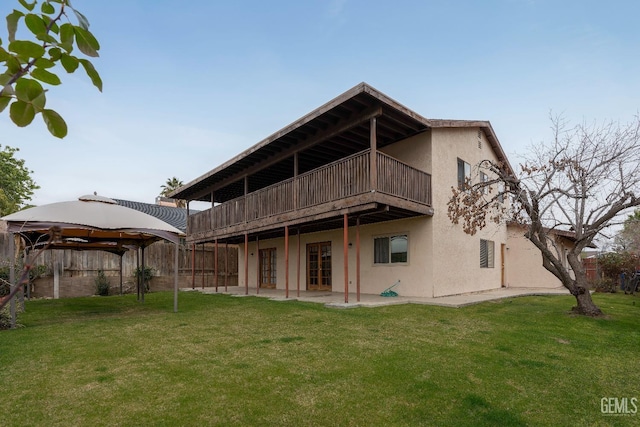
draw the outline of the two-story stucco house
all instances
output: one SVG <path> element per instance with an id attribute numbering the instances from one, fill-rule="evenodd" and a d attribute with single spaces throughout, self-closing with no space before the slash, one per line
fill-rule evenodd
<path id="1" fill-rule="evenodd" d="M 346 302 L 350 293 L 378 294 L 398 281 L 397 292 L 403 296 L 434 297 L 493 289 L 505 286 L 537 286 L 533 283 L 509 283 L 510 260 L 507 255 L 509 235 L 506 225 L 492 225 L 473 236 L 465 234 L 460 226 L 452 224 L 447 215 L 447 205 L 452 189 L 472 173 L 473 167 L 483 159 L 500 160 L 511 167 L 489 121 L 445 120 L 426 119 L 363 82 L 325 104 L 225 163 L 183 186 L 170 196 L 190 201 L 197 200 L 211 203 L 211 209 L 188 216 L 188 239 L 189 243 L 239 244 L 239 285 L 254 293 L 263 288 L 285 289 L 287 294 L 298 290 L 344 292 Z M 539 253 L 523 251 L 533 256 L 542 270 Z"/>

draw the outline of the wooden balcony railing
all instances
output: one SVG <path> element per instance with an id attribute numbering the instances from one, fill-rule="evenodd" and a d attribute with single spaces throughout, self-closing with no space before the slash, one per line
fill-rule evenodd
<path id="1" fill-rule="evenodd" d="M 378 171 L 377 190 L 384 193 L 431 206 L 431 182 L 430 175 L 420 170 L 403 163 L 396 159 L 378 151 L 377 163 Z"/>
<path id="2" fill-rule="evenodd" d="M 218 205 L 211 209 L 188 216 L 188 233 L 195 233 L 222 228 L 271 216 L 351 197 L 371 191 L 370 168 L 370 150 L 366 150 L 322 167 Z M 407 200 L 431 206 L 431 178 L 429 174 L 405 164 L 381 152 L 377 152 L 377 166 L 378 174 L 376 191 Z"/>

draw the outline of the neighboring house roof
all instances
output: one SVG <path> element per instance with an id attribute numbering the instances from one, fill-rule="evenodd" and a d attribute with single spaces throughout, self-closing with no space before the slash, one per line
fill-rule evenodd
<path id="1" fill-rule="evenodd" d="M 556 236 L 565 238 L 573 242 L 577 241 L 576 240 L 576 234 L 574 231 L 546 228 L 545 226 L 545 230 L 549 233 L 556 235 Z M 524 224 L 519 224 L 514 222 L 507 223 L 507 227 L 517 227 L 525 229 L 528 227 Z M 593 248 L 597 248 L 596 244 L 591 243 L 587 247 Z"/>
<path id="2" fill-rule="evenodd" d="M 186 233 L 187 209 L 167 206 L 119 199 L 113 199 L 120 205 L 148 214 L 161 220 Z M 190 210 L 191 214 L 198 211 Z"/>
<path id="3" fill-rule="evenodd" d="M 286 163 L 294 152 L 305 152 L 305 156 L 299 160 L 300 171 L 311 170 L 353 153 L 353 147 L 368 148 L 370 143 L 369 120 L 375 117 L 377 122 L 377 147 L 381 148 L 433 128 L 480 128 L 485 134 L 489 143 L 497 156 L 513 175 L 513 171 L 489 121 L 447 120 L 434 120 L 423 117 L 365 83 L 361 83 L 354 87 L 207 173 L 191 181 L 169 195 L 177 199 L 211 201 L 212 189 L 217 202 L 229 200 L 242 194 L 242 178 L 252 173 L 257 180 L 264 182 L 279 182 L 289 177 L 293 165 Z M 223 182 L 238 181 L 237 188 L 218 188 Z M 259 174 L 264 170 L 264 176 Z"/>

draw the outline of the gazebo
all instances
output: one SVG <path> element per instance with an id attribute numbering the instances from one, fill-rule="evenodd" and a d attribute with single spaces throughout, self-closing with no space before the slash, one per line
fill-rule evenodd
<path id="1" fill-rule="evenodd" d="M 7 231 L 12 234 L 19 234 L 27 243 L 27 250 L 30 251 L 42 247 L 48 243 L 47 249 L 100 250 L 122 255 L 129 249 L 141 249 L 141 267 L 144 272 L 144 248 L 157 241 L 162 239 L 175 243 L 174 311 L 177 311 L 178 287 L 178 253 L 180 237 L 185 235 L 180 230 L 150 215 L 120 205 L 114 200 L 93 194 L 80 197 L 77 201 L 60 202 L 26 209 L 1 218 L 7 222 Z M 60 230 L 58 238 L 50 242 L 52 227 Z M 142 301 L 144 301 L 144 284 L 141 288 Z M 15 278 L 11 277 L 11 284 L 15 286 Z M 8 239 L 12 247 L 14 239 Z M 11 272 L 13 275 L 14 268 L 12 264 Z"/>

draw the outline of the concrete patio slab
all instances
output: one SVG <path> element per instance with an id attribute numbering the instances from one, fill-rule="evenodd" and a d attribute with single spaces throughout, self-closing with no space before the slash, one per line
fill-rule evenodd
<path id="1" fill-rule="evenodd" d="M 226 292 L 221 286 L 217 291 L 213 287 L 197 288 L 183 288 L 182 291 L 196 291 L 208 294 L 213 294 L 217 293 L 231 295 L 235 297 L 244 297 L 248 296 L 268 298 L 275 301 L 299 301 L 321 303 L 328 307 L 336 308 L 376 307 L 405 304 L 418 304 L 433 305 L 456 308 L 489 301 L 526 296 L 555 295 L 570 295 L 566 288 L 502 288 L 472 293 L 431 298 L 421 297 L 384 297 L 372 294 L 361 294 L 359 302 L 355 293 L 350 293 L 346 303 L 343 292 L 324 292 L 302 291 L 290 290 L 287 297 L 285 290 L 277 289 L 261 289 L 258 294 L 255 288 L 250 288 L 247 295 L 245 287 L 228 287 Z"/>

